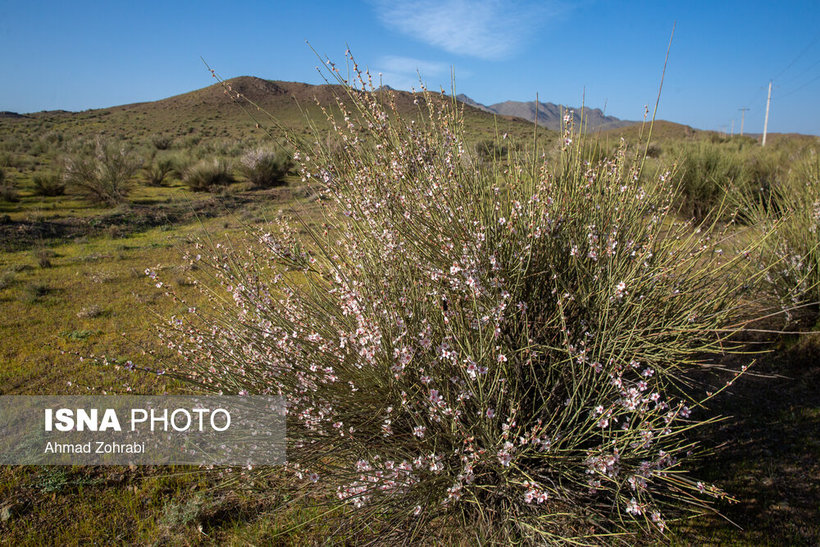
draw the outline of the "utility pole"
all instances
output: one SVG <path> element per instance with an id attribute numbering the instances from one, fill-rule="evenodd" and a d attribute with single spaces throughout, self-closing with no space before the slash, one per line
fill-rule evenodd
<path id="1" fill-rule="evenodd" d="M 731 131 L 730 136 L 732 136 L 733 138 L 734 132 L 735 121 L 736 120 L 732 119 L 731 124 Z"/>
<path id="2" fill-rule="evenodd" d="M 764 127 L 763 135 L 762 140 L 762 146 L 765 146 L 766 142 L 768 121 L 769 117 L 769 111 L 771 99 L 772 83 L 770 79 L 768 90 L 768 94 Z"/>
<path id="3" fill-rule="evenodd" d="M 745 112 L 749 110 L 750 109 L 749 108 L 744 108 L 746 107 L 738 109 L 742 112 L 741 124 L 740 131 L 740 136 L 742 137 L 744 133 Z"/>

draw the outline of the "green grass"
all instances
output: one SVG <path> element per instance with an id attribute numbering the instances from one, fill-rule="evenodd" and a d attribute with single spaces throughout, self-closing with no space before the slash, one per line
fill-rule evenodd
<path id="1" fill-rule="evenodd" d="M 76 356 L 60 354 L 61 350 L 83 353 L 106 354 L 112 357 L 138 356 L 140 347 L 156 344 L 152 328 L 157 322 L 155 314 L 166 315 L 173 310 L 143 273 L 146 267 L 152 267 L 170 278 L 178 291 L 196 299 L 195 289 L 186 283 L 182 255 L 190 239 L 206 231 L 218 237 L 239 233 L 244 221 L 234 213 L 200 222 L 193 220 L 182 226 L 159 226 L 118 238 L 100 236 L 52 246 L 51 268 L 39 268 L 36 257 L 28 250 L 0 253 L 0 272 L 6 272 L 8 278 L 0 292 L 0 338 L 6 341 L 0 348 L 0 393 L 74 393 L 67 386 L 68 381 L 77 386 L 125 385 L 125 381 L 138 383 L 132 389 L 146 388 L 146 378 L 135 380 L 132 375 L 97 369 L 77 360 Z M 282 204 L 274 201 L 244 211 L 251 217 L 271 216 Z M 59 337 L 57 332 L 101 332 L 93 336 Z M 155 378 L 149 383 L 152 390 L 164 385 Z M 87 313 L 95 306 L 106 312 L 97 314 Z"/>
<path id="2" fill-rule="evenodd" d="M 265 194 L 253 193 L 264 200 L 201 221 L 193 218 L 182 224 L 160 226 L 114 238 L 107 235 L 83 237 L 65 244 L 55 240 L 49 248 L 51 268 L 39 268 L 36 255 L 29 250 L 0 252 L 0 311 L 0 394 L 166 393 L 179 392 L 185 388 L 163 376 L 126 372 L 113 366 L 103 367 L 79 356 L 106 355 L 111 359 L 145 359 L 142 348 L 158 350 L 153 329 L 160 319 L 178 311 L 143 272 L 147 266 L 163 273 L 174 290 L 196 302 L 199 292 L 188 283 L 182 255 L 192 239 L 206 233 L 212 238 L 239 237 L 245 224 L 273 217 L 278 209 L 295 203 L 292 197 L 283 202 Z M 0 472 L 0 512 L 6 515 L 0 526 L 4 540 L 18 544 L 40 544 L 46 536 L 54 544 L 69 544 L 84 540 L 106 543 L 154 543 L 158 541 L 210 543 L 222 538 L 226 541 L 260 541 L 272 537 L 298 537 L 280 533 L 316 513 L 309 505 L 296 508 L 283 517 L 263 518 L 272 496 L 250 493 L 235 496 L 212 491 L 225 481 L 221 475 L 188 468 L 93 468 L 1 467 Z M 153 199 L 163 188 L 139 188 L 132 198 L 135 203 Z M 89 207 L 87 219 L 98 217 L 105 210 Z M 87 313 L 96 306 L 105 310 L 101 313 Z M 197 509 L 191 518 L 184 517 L 191 508 Z"/>

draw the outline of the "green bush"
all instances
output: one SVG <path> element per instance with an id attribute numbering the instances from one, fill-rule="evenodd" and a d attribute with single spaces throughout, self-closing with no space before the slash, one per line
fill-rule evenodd
<path id="1" fill-rule="evenodd" d="M 188 154 L 178 153 L 168 156 L 166 158 L 170 163 L 172 170 L 167 174 L 173 176 L 181 180 L 184 179 L 185 174 L 194 162 Z"/>
<path id="2" fill-rule="evenodd" d="M 677 162 L 681 187 L 679 202 L 681 214 L 701 220 L 709 216 L 727 196 L 730 201 L 736 201 L 739 196 L 746 197 L 768 195 L 772 188 L 785 178 L 779 165 L 789 163 L 784 161 L 781 152 L 770 148 L 762 148 L 755 142 L 750 143 L 748 139 L 715 137 L 707 141 L 681 145 L 670 151 Z M 730 190 L 732 195 L 725 195 Z"/>
<path id="3" fill-rule="evenodd" d="M 777 299 L 788 319 L 792 319 L 795 308 L 808 304 L 820 302 L 820 161 L 815 151 L 811 150 L 796 161 L 785 180 L 755 194 L 746 195 L 740 194 L 741 211 L 751 226 L 763 233 L 771 232 L 770 236 L 765 238 L 757 234 L 763 241 L 758 257 L 765 274 L 766 287 Z"/>
<path id="4" fill-rule="evenodd" d="M 677 149 L 679 161 L 679 173 L 681 188 L 681 214 L 698 219 L 703 219 L 712 212 L 723 198 L 725 189 L 731 185 L 736 188 L 744 187 L 741 181 L 743 167 L 737 156 L 713 142 L 702 142 Z"/>
<path id="5" fill-rule="evenodd" d="M 125 202 L 133 186 L 133 177 L 141 166 L 141 161 L 130 150 L 99 138 L 96 143 L 94 153 L 79 152 L 66 158 L 64 162 L 63 179 L 67 185 L 74 188 L 91 201 L 110 205 L 114 205 Z"/>
<path id="6" fill-rule="evenodd" d="M 510 143 L 506 139 L 500 142 L 493 139 L 485 139 L 478 142 L 474 145 L 474 150 L 478 158 L 485 161 L 494 161 L 505 158 L 507 157 L 510 151 Z"/>
<path id="7" fill-rule="evenodd" d="M 429 116 L 410 123 L 371 94 L 347 88 L 352 107 L 338 127 L 346 142 L 358 142 L 343 155 L 303 145 L 296 156 L 302 178 L 313 180 L 327 199 L 322 226 L 283 220 L 260 231 L 245 253 L 237 245 L 218 245 L 198 260 L 208 279 L 222 280 L 217 306 L 173 319 L 163 336 L 183 355 L 185 366 L 175 372 L 214 392 L 283 394 L 288 403 L 288 468 L 319 496 L 329 492 L 349 506 L 347 532 L 359 541 L 432 542 L 438 533 L 459 531 L 466 540 L 512 543 L 636 541 L 635 531 L 656 538 L 664 533 L 666 519 L 698 510 L 723 492 L 686 474 L 687 463 L 697 447 L 690 430 L 711 420 L 701 405 L 708 398 L 687 387 L 690 376 L 722 348 L 716 331 L 731 335 L 751 276 L 741 256 L 721 255 L 712 225 L 681 224 L 674 215 L 675 183 L 666 171 L 644 187 L 635 159 L 622 147 L 613 158 L 588 165 L 581 137 L 565 132 L 563 149 L 554 163 L 516 153 L 508 170 L 469 159 L 458 110 L 428 94 Z"/>
<path id="8" fill-rule="evenodd" d="M 19 202 L 19 196 L 16 188 L 13 182 L 7 179 L 4 169 L 0 169 L 0 199 L 9 202 Z"/>
<path id="9" fill-rule="evenodd" d="M 266 188 L 283 185 L 285 184 L 285 177 L 293 167 L 293 163 L 290 154 L 282 150 L 274 151 L 260 148 L 245 153 L 241 160 L 241 170 L 243 175 L 257 187 Z"/>
<path id="10" fill-rule="evenodd" d="M 172 147 L 173 142 L 173 138 L 168 135 L 164 135 L 160 134 L 152 137 L 151 142 L 156 150 L 166 150 Z"/>
<path id="11" fill-rule="evenodd" d="M 183 177 L 183 181 L 192 191 L 212 191 L 216 189 L 223 188 L 235 181 L 230 168 L 230 163 L 220 157 L 212 160 L 203 160 L 195 164 L 187 169 Z"/>
<path id="12" fill-rule="evenodd" d="M 66 184 L 61 173 L 36 173 L 33 178 L 34 193 L 37 195 L 46 196 L 59 196 L 64 194 L 66 189 Z"/>
<path id="13" fill-rule="evenodd" d="M 646 149 L 646 156 L 650 158 L 658 158 L 662 156 L 663 150 L 661 146 L 653 143 L 649 145 Z"/>
<path id="14" fill-rule="evenodd" d="M 792 165 L 792 161 L 785 160 L 775 153 L 767 153 L 759 149 L 746 155 L 743 167 L 743 177 L 741 181 L 746 193 L 750 195 L 761 191 L 764 195 L 768 195 L 773 187 L 787 180 L 788 174 L 783 172 L 782 165 Z"/>
<path id="15" fill-rule="evenodd" d="M 6 270 L 0 276 L 0 290 L 6 289 L 14 284 L 15 280 L 15 272 Z"/>
<path id="16" fill-rule="evenodd" d="M 176 170 L 174 159 L 168 158 L 162 158 L 155 161 L 150 161 L 144 169 L 145 174 L 147 179 L 147 183 L 151 186 L 162 186 L 166 185 L 167 177 Z"/>
<path id="17" fill-rule="evenodd" d="M 47 155 L 53 151 L 54 145 L 50 142 L 45 139 L 40 139 L 33 142 L 29 147 L 27 153 L 32 156 L 37 157 L 44 155 Z"/>

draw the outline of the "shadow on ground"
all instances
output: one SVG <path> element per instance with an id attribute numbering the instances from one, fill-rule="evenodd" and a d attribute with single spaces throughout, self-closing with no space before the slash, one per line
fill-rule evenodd
<path id="1" fill-rule="evenodd" d="M 715 516 L 693 522 L 691 529 L 699 543 L 735 543 L 789 545 L 820 545 L 820 389 L 820 332 L 812 332 L 801 336 L 768 341 L 773 352 L 763 356 L 748 373 L 712 402 L 710 410 L 731 418 L 703 432 L 705 446 L 725 445 L 718 453 L 703 462 L 700 469 L 693 470 L 693 475 L 717 483 L 739 501 L 733 504 L 721 502 L 718 507 L 725 519 Z"/>

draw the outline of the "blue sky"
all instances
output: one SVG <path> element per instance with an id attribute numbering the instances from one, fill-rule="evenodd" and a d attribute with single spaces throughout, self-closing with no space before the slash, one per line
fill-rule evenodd
<path id="1" fill-rule="evenodd" d="M 457 90 L 486 105 L 505 100 L 541 100 L 578 106 L 584 96 L 587 105 L 624 119 L 641 119 L 645 105 L 654 105 L 670 32 L 677 22 L 658 117 L 704 129 L 740 131 L 740 107 L 747 107 L 745 132 L 762 132 L 768 81 L 774 80 L 769 132 L 820 133 L 820 1 L 695 1 L 482 1 L 450 0 L 392 1 L 180 2 L 144 0 L 137 2 L 56 2 L 0 0 L 0 110 L 28 112 L 50 109 L 82 110 L 159 99 L 210 85 L 213 81 L 201 62 L 200 56 L 226 78 L 247 74 L 272 79 L 320 83 L 315 56 L 305 43 L 307 39 L 319 53 L 341 63 L 348 44 L 358 60 L 393 87 L 406 88 L 418 82 L 417 69 L 430 88 L 449 87 L 453 68 Z"/>

